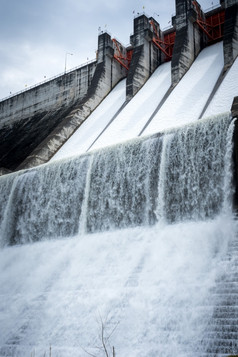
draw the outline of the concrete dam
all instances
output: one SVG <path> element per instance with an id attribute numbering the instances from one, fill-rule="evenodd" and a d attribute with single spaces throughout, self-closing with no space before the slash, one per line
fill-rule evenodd
<path id="1" fill-rule="evenodd" d="M 238 134 L 236 120 L 238 109 L 237 85 L 238 75 L 238 28 L 237 1 L 221 1 L 217 7 L 204 12 L 197 1 L 176 0 L 176 12 L 170 29 L 162 31 L 157 20 L 142 14 L 134 18 L 134 32 L 130 39 L 130 47 L 125 47 L 107 33 L 99 33 L 96 60 L 35 87 L 0 101 L 0 145 L 1 149 L 0 208 L 0 356 L 93 356 L 168 357 L 172 355 L 183 357 L 234 356 L 238 354 L 238 297 L 237 182 Z"/>

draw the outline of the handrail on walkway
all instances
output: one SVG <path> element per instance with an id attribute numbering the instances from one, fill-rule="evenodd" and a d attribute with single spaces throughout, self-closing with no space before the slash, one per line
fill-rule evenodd
<path id="1" fill-rule="evenodd" d="M 87 65 L 96 61 L 96 57 L 95 59 L 88 61 L 85 63 L 70 69 L 53 77 L 49 78 L 45 80 L 20 91 L 14 93 L 9 95 L 10 96 L 5 97 L 2 99 L 0 99 L 0 103 L 10 98 L 15 96 L 32 89 L 43 84 L 51 81 L 55 79 L 63 76 L 64 75 L 69 73 L 86 66 Z"/>

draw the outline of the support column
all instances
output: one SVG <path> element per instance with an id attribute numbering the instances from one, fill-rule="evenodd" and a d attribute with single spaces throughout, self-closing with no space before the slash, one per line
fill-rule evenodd
<path id="1" fill-rule="evenodd" d="M 175 86 L 180 80 L 190 67 L 202 48 L 204 47 L 205 38 L 198 26 L 194 24 L 198 16 L 196 10 L 193 5 L 191 0 L 176 0 L 176 19 L 175 17 L 176 35 L 172 60 L 172 85 Z M 199 4 L 198 4 L 201 16 L 205 17 L 201 9 Z"/>
<path id="2" fill-rule="evenodd" d="M 133 53 L 127 78 L 126 91 L 126 96 L 127 100 L 131 99 L 143 85 L 149 77 L 150 73 L 150 60 L 149 56 L 150 48 L 150 44 L 149 39 L 152 39 L 152 33 L 149 29 L 150 27 L 149 20 L 144 14 L 134 19 L 134 34 L 130 38 L 131 43 L 133 47 Z"/>
<path id="3" fill-rule="evenodd" d="M 223 39 L 224 47 L 224 65 L 225 69 L 229 68 L 232 64 L 238 54 L 238 1 L 236 0 L 225 0 L 225 12 L 224 35 L 224 41 Z"/>
<path id="4" fill-rule="evenodd" d="M 132 45 L 133 49 L 133 53 L 127 78 L 126 94 L 127 100 L 130 100 L 144 84 L 157 67 L 163 62 L 164 56 L 159 49 L 154 46 L 152 42 L 153 36 L 153 28 L 151 24 L 152 19 L 155 27 L 156 27 L 156 31 L 161 35 L 160 27 L 158 23 L 155 19 L 146 17 L 144 14 L 134 19 L 134 34 L 130 37 L 130 41 Z"/>

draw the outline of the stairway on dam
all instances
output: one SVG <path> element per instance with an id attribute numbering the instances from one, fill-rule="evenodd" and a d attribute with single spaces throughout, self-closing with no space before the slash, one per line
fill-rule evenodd
<path id="1" fill-rule="evenodd" d="M 208 306 L 212 306 L 213 312 L 211 318 L 207 322 L 207 326 L 204 333 L 204 337 L 201 342 L 201 348 L 200 353 L 196 354 L 199 356 L 216 357 L 222 357 L 236 355 L 238 350 L 238 273 L 237 269 L 238 265 L 238 238 L 236 237 L 229 244 L 227 254 L 222 258 L 217 267 L 218 275 L 214 284 L 214 286 L 211 290 L 211 294 L 207 302 Z"/>
<path id="2" fill-rule="evenodd" d="M 224 267 L 222 260 L 227 253 L 227 247 L 236 235 L 236 225 L 230 207 L 230 200 L 223 216 L 222 211 L 230 186 L 230 180 L 232 176 L 230 161 L 232 153 L 231 146 L 233 124 L 229 114 L 204 119 L 164 134 L 145 137 L 69 159 L 60 160 L 28 170 L 0 177 L 1 222 L 0 279 L 1 292 L 0 307 L 0 326 L 5 328 L 0 336 L 0 357 L 25 356 L 35 349 L 38 354 L 44 354 L 47 343 L 57 356 L 69 357 L 84 349 L 95 355 L 94 342 L 98 329 L 95 319 L 98 309 L 102 317 L 108 316 L 109 328 L 117 327 L 112 339 L 118 355 L 168 357 L 175 351 L 178 355 L 187 356 L 197 353 L 206 334 L 209 321 L 213 321 L 216 304 L 215 295 L 211 293 Z"/>

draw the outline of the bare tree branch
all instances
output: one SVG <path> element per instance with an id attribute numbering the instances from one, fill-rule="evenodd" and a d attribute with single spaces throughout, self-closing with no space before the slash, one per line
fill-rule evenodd
<path id="1" fill-rule="evenodd" d="M 116 329 L 119 324 L 119 322 L 117 322 L 116 326 L 115 326 L 107 338 L 108 341 Z"/>
<path id="2" fill-rule="evenodd" d="M 96 345 L 96 341 L 95 340 L 94 347 L 94 348 L 102 352 L 105 356 L 106 357 L 111 357 L 109 356 L 115 357 L 115 350 L 114 346 L 112 347 L 111 348 L 110 339 L 111 337 L 115 331 L 119 323 L 120 322 L 117 322 L 113 329 L 109 332 L 108 336 L 107 337 L 108 324 L 108 320 L 109 312 L 106 316 L 104 320 L 99 311 L 96 318 L 95 316 L 95 319 L 100 328 L 98 332 L 98 334 L 99 340 L 102 346 L 101 347 Z M 97 357 L 95 355 L 89 352 L 84 348 L 80 346 L 84 352 L 93 357 Z"/>
<path id="3" fill-rule="evenodd" d="M 101 320 L 101 325 L 102 323 L 101 328 L 101 339 L 104 350 L 107 357 L 109 357 L 105 343 L 104 334 L 104 327 L 102 319 Z"/>
<path id="4" fill-rule="evenodd" d="M 93 357 L 98 357 L 93 354 L 89 352 L 84 348 L 80 345 L 81 348 L 84 352 Z"/>

